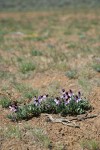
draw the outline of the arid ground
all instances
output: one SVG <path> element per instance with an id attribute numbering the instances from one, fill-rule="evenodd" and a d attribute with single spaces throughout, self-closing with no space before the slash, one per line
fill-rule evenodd
<path id="1" fill-rule="evenodd" d="M 60 90 L 64 88 L 67 90 L 71 89 L 75 92 L 80 90 L 83 94 L 89 101 L 93 108 L 91 112 L 87 112 L 90 114 L 97 114 L 97 117 L 75 122 L 81 127 L 79 128 L 75 128 L 64 125 L 61 123 L 53 123 L 47 121 L 47 116 L 42 114 L 40 117 L 35 117 L 27 121 L 13 122 L 7 118 L 7 114 L 9 114 L 11 110 L 2 107 L 0 104 L 0 150 L 45 150 L 49 149 L 58 150 L 86 150 L 84 146 L 84 141 L 92 141 L 92 145 L 93 145 L 91 149 L 87 148 L 87 150 L 99 150 L 97 149 L 93 149 L 97 143 L 100 143 L 100 9 L 94 9 L 87 10 L 66 10 L 43 12 L 44 11 L 38 12 L 4 12 L 0 13 L 0 95 L 0 102 L 4 95 L 8 95 L 12 101 L 17 100 L 20 105 L 22 105 L 29 102 L 35 95 L 44 94 L 55 95 L 53 96 L 59 95 Z M 51 115 L 56 118 L 60 118 L 62 116 L 53 114 Z"/>

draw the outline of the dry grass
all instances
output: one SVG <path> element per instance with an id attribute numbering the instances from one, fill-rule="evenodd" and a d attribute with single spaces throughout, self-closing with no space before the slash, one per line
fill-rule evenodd
<path id="1" fill-rule="evenodd" d="M 0 79 L 0 91 L 4 93 L 10 93 L 12 100 L 16 100 L 22 104 L 29 101 L 34 95 L 48 93 L 51 95 L 56 95 L 62 87 L 67 90 L 71 88 L 76 91 L 80 89 L 84 94 L 91 102 L 94 108 L 93 112 L 99 113 L 99 107 L 98 105 L 100 97 L 99 91 L 100 89 L 100 75 L 98 70 L 100 55 L 100 46 L 99 42 L 100 36 L 100 10 L 91 10 L 69 11 L 42 12 L 13 13 L 0 13 Z M 46 129 L 50 139 L 53 143 L 53 146 L 58 150 L 57 147 L 62 148 L 62 149 L 67 146 L 68 150 L 80 150 L 79 142 L 75 141 L 84 138 L 92 138 L 100 140 L 99 129 L 99 124 L 97 120 L 80 123 L 82 127 L 80 131 L 75 130 L 63 127 L 60 125 L 55 125 L 47 124 L 44 118 L 40 117 L 29 121 L 32 125 L 36 127 L 37 123 L 39 128 L 44 128 Z M 5 125 L 9 126 L 9 125 L 13 124 L 6 117 L 9 111 L 0 107 L 1 116 L 0 127 L 5 130 Z M 7 137 L 5 138 L 2 132 L 1 137 L 1 149 L 6 150 L 8 141 L 8 149 L 12 143 L 9 143 Z M 20 143 L 19 150 L 21 149 L 22 145 L 27 145 L 28 150 L 33 150 L 33 145 L 31 145 L 30 141 L 27 140 L 27 144 L 23 141 L 24 139 Z M 38 142 L 34 148 L 34 149 L 43 150 L 47 149 L 47 144 L 46 146 Z M 17 129 L 14 129 L 15 134 L 19 136 L 19 130 L 17 133 Z M 92 125 L 93 132 L 91 129 L 89 134 L 87 129 L 91 128 Z M 24 135 L 30 137 L 33 135 L 27 134 L 29 135 Z M 26 133 L 27 128 L 22 132 Z M 24 122 L 20 125 L 22 126 L 26 123 Z M 18 143 L 18 141 L 15 140 L 15 143 Z M 59 131 L 61 128 L 61 132 Z M 13 141 L 12 137 L 10 137 Z M 68 140 L 66 140 L 68 136 Z"/>

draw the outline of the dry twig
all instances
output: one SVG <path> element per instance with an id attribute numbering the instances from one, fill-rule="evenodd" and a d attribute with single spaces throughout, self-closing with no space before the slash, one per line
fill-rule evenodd
<path id="1" fill-rule="evenodd" d="M 70 119 L 70 121 L 77 120 L 78 121 L 82 121 L 86 119 L 94 118 L 98 116 L 97 114 L 88 114 L 90 115 L 84 114 L 86 115 L 81 115 L 74 118 Z"/>
<path id="2" fill-rule="evenodd" d="M 78 128 L 80 128 L 80 126 L 76 124 L 73 120 L 80 121 L 84 121 L 82 120 L 93 118 L 98 116 L 99 115 L 95 114 L 90 115 L 92 114 L 86 115 L 88 114 L 78 116 L 70 119 L 66 118 L 53 118 L 52 115 L 48 114 L 44 114 L 47 116 L 48 116 L 48 121 L 55 123 L 61 123 L 68 126 Z"/>
<path id="3" fill-rule="evenodd" d="M 49 120 L 48 121 L 55 123 L 61 123 L 68 126 L 78 128 L 80 128 L 80 126 L 76 124 L 76 123 L 71 121 L 67 119 L 61 118 L 53 118 L 51 115 L 47 114 L 45 115 L 47 115 Z"/>

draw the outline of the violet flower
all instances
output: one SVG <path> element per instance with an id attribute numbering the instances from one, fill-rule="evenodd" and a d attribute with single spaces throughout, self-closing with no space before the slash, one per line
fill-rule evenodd
<path id="1" fill-rule="evenodd" d="M 67 101 L 70 97 L 69 95 L 66 95 L 65 99 L 66 98 Z"/>
<path id="2" fill-rule="evenodd" d="M 71 97 L 75 94 L 73 92 L 70 88 L 68 95 Z"/>
<path id="3" fill-rule="evenodd" d="M 68 99 L 64 101 L 65 105 L 68 105 L 70 103 L 70 99 L 69 101 Z"/>
<path id="4" fill-rule="evenodd" d="M 48 96 L 48 93 L 47 95 L 43 95 L 43 100 L 46 100 Z"/>
<path id="5" fill-rule="evenodd" d="M 34 105 L 37 106 L 39 105 L 39 101 L 37 99 L 34 101 Z"/>
<path id="6" fill-rule="evenodd" d="M 54 101 L 56 104 L 57 105 L 61 104 L 60 103 L 60 101 L 58 97 L 57 96 L 55 100 L 54 98 Z"/>
<path id="7" fill-rule="evenodd" d="M 38 98 L 38 102 L 41 103 L 43 100 L 43 96 L 39 96 Z"/>
<path id="8" fill-rule="evenodd" d="M 64 93 L 68 96 L 68 92 Z"/>
<path id="9" fill-rule="evenodd" d="M 10 106 L 9 107 L 10 111 L 15 112 L 19 111 L 18 110 L 18 106 L 12 105 Z"/>
<path id="10" fill-rule="evenodd" d="M 65 89 L 62 89 L 61 93 L 64 94 L 65 94 Z"/>
<path id="11" fill-rule="evenodd" d="M 79 90 L 78 94 L 78 98 L 81 98 L 81 92 Z"/>
<path id="12" fill-rule="evenodd" d="M 61 99 L 65 99 L 66 95 L 64 94 L 60 96 Z"/>
<path id="13" fill-rule="evenodd" d="M 77 103 L 82 99 L 76 95 L 75 98 L 75 100 Z"/>
<path id="14" fill-rule="evenodd" d="M 37 100 L 36 95 L 33 99 L 33 101 L 36 101 Z"/>

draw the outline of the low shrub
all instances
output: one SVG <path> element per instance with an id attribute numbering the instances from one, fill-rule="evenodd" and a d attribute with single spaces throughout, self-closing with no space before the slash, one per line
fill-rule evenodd
<path id="1" fill-rule="evenodd" d="M 72 99 L 69 104 L 69 105 L 66 106 L 65 109 L 62 110 L 62 115 L 65 116 L 69 114 L 72 115 L 78 115 L 83 114 L 88 110 L 89 110 L 91 106 L 90 105 L 88 101 L 84 99 L 81 100 L 77 103 Z"/>
<path id="2" fill-rule="evenodd" d="M 40 107 L 37 107 L 33 104 L 29 104 L 31 105 L 25 105 L 21 107 L 20 106 L 17 112 L 13 112 L 13 113 L 7 116 L 7 117 L 13 121 L 24 120 L 28 120 L 32 118 L 33 117 L 38 117 L 40 115 L 41 111 Z"/>
<path id="3" fill-rule="evenodd" d="M 81 93 L 80 90 L 76 96 L 71 89 L 69 92 L 66 92 L 63 88 L 60 97 L 53 98 L 52 96 L 51 98 L 47 95 L 43 95 L 38 97 L 34 97 L 31 103 L 32 104 L 29 104 L 19 107 L 17 111 L 8 116 L 11 120 L 27 120 L 35 116 L 36 117 L 40 115 L 42 113 L 51 113 L 56 114 L 60 113 L 62 116 L 71 115 L 79 115 L 85 113 L 90 109 L 91 109 L 91 107 L 88 101 L 84 98 L 83 98 Z"/>

